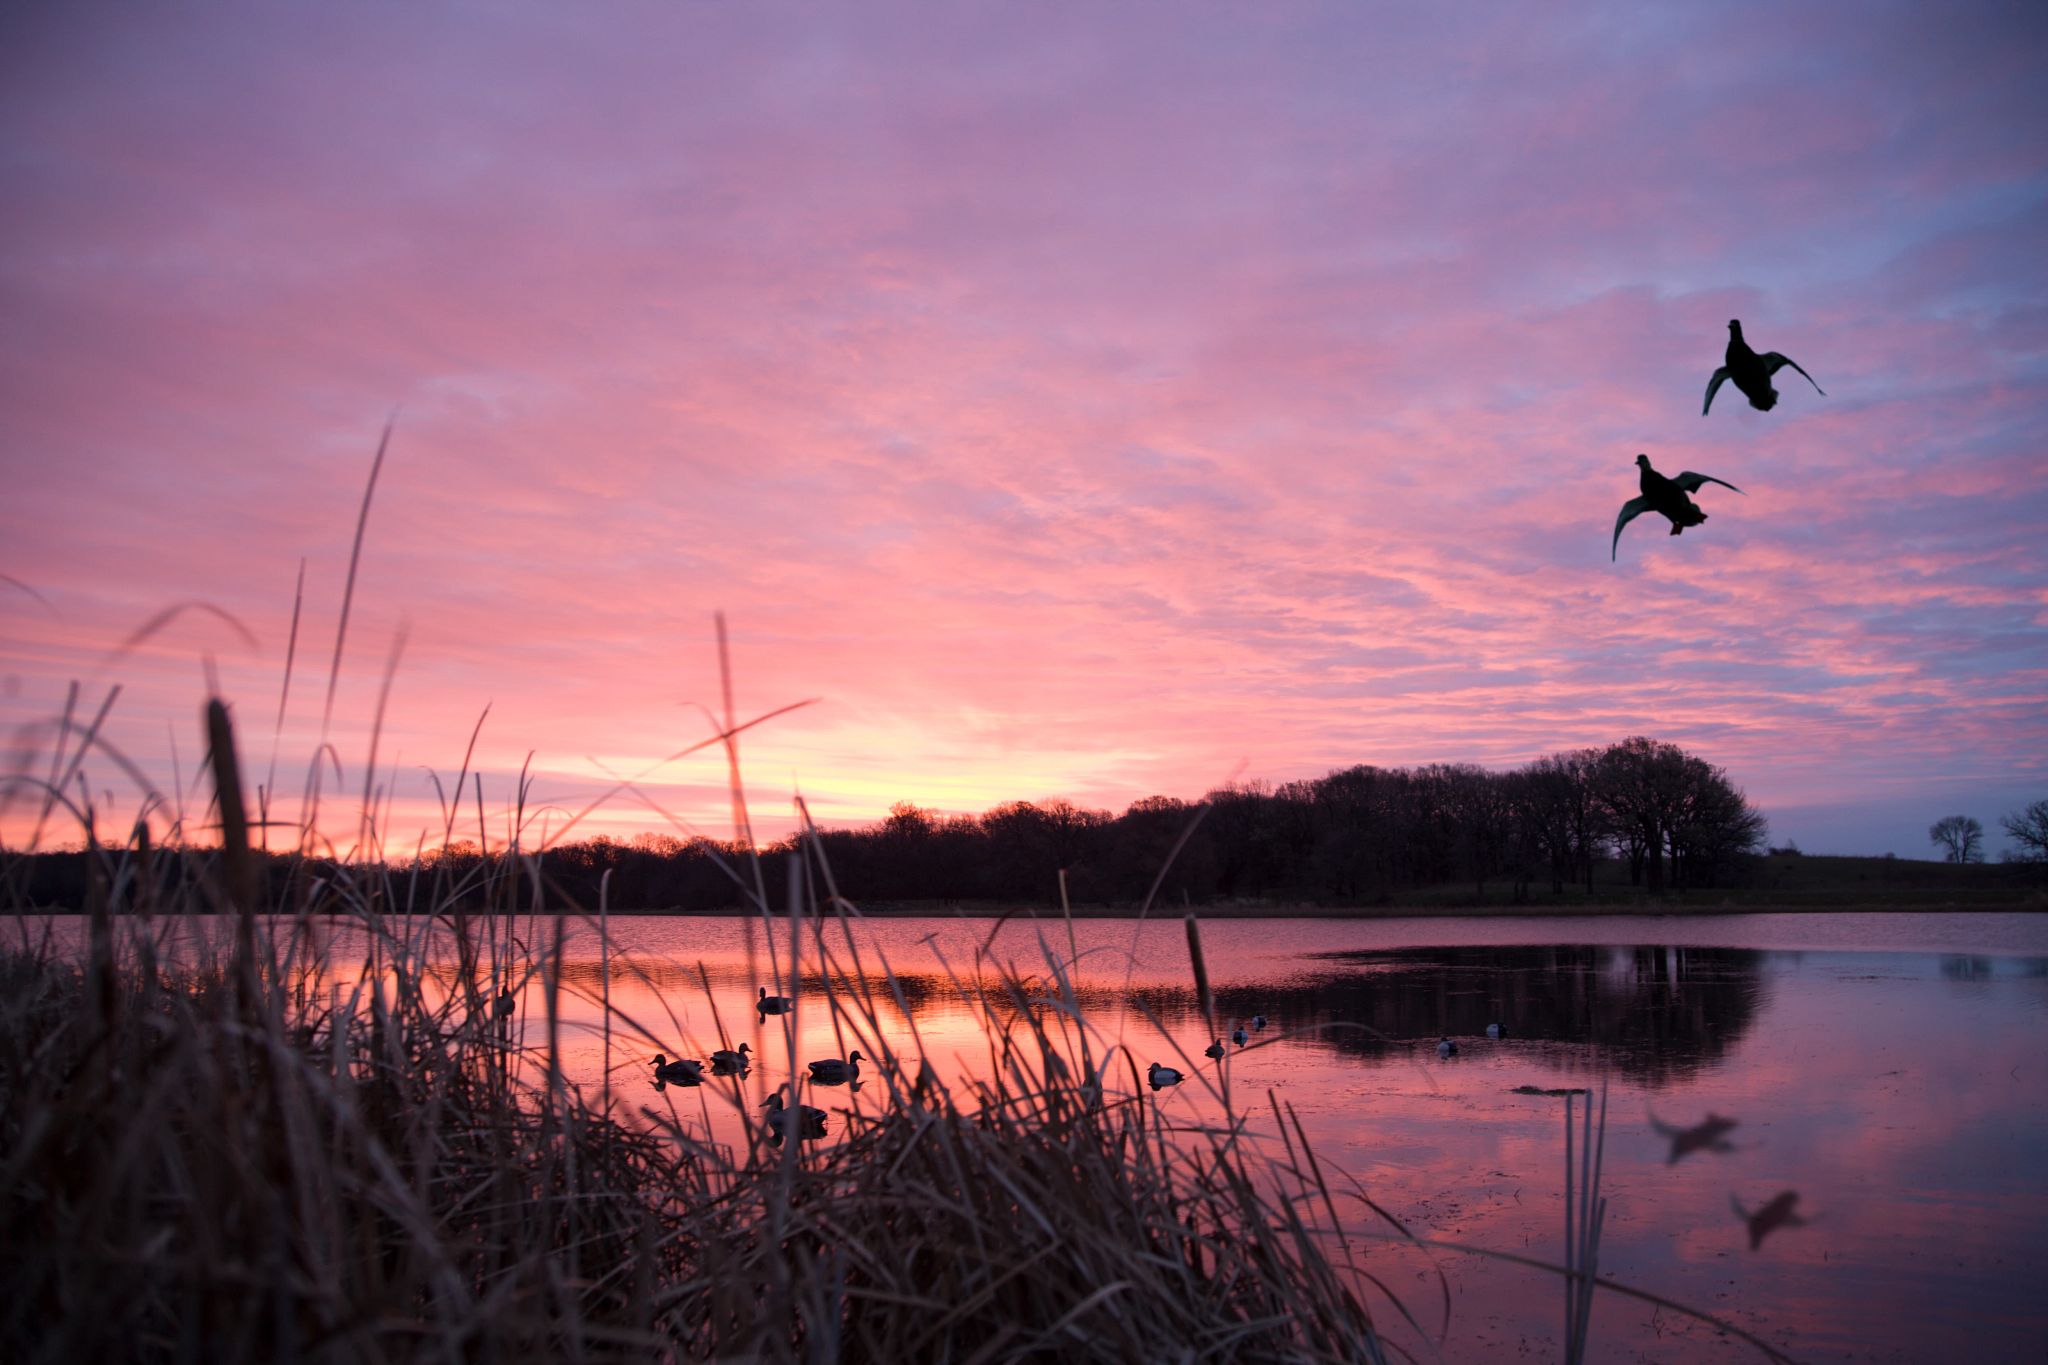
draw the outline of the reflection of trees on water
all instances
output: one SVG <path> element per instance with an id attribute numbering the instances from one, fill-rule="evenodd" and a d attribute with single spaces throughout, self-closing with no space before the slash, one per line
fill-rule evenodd
<path id="1" fill-rule="evenodd" d="M 1762 952 L 1749 949 L 1682 947 L 1470 947 L 1335 954 L 1324 957 L 1345 967 L 1327 975 L 1269 988 L 1225 991 L 1218 1010 L 1264 1014 L 1286 1030 L 1343 1021 L 1367 1025 L 1372 1035 L 1341 1029 L 1327 1034 L 1328 1045 L 1341 1052 L 1375 1058 L 1396 1050 L 1405 1057 L 1415 1040 L 1483 1037 L 1489 1023 L 1506 1024 L 1511 1048 L 1539 1048 L 1550 1063 L 1568 1068 L 1610 1064 L 1633 1082 L 1655 1086 L 1686 1078 L 1719 1061 L 1752 1026 L 1763 1005 Z"/>
<path id="2" fill-rule="evenodd" d="M 1718 1063 L 1752 1027 L 1764 1003 L 1762 951 L 1713 947 L 1557 947 L 1518 946 L 1385 950 L 1322 955 L 1309 972 L 1268 984 L 1218 989 L 1214 1034 L 1227 1037 L 1236 1023 L 1261 1013 L 1270 1020 L 1263 1038 L 1293 1032 L 1299 1041 L 1365 1062 L 1407 1060 L 1416 1044 L 1446 1035 L 1483 1045 L 1486 1026 L 1499 1021 L 1509 1028 L 1507 1046 L 1565 1071 L 1608 1065 L 1639 1085 L 1662 1086 Z M 1113 976 L 1078 981 L 1079 1005 L 1101 1027 L 1127 1006 L 1149 1013 L 1175 1032 L 1196 1024 L 1198 1007 L 1191 987 L 1147 986 L 1125 992 L 1121 979 Z M 968 1007 L 975 982 L 931 970 L 897 972 L 894 991 L 878 972 L 866 979 L 879 1015 L 904 1021 Z M 701 998 L 705 981 L 695 964 L 638 960 L 636 975 L 680 1005 Z M 715 995 L 751 997 L 755 983 L 730 961 L 703 964 Z M 1011 999 L 991 971 L 980 979 L 1000 1022 L 1030 1005 Z M 563 980 L 595 995 L 598 964 L 581 958 L 563 965 Z M 824 977 L 807 971 L 794 985 L 804 1007 L 822 1007 L 827 989 Z M 1051 994 L 1052 981 L 1026 982 L 1027 995 Z M 842 997 L 857 986 L 837 980 Z M 1364 1030 L 1328 1028 L 1334 1024 L 1364 1025 Z"/>

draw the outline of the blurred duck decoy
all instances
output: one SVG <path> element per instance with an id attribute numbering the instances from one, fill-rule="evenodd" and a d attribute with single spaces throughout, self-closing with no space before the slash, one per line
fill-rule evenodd
<path id="1" fill-rule="evenodd" d="M 1798 1227 L 1806 1225 L 1806 1220 L 1793 1213 L 1799 1197 L 1796 1192 L 1787 1190 L 1781 1193 L 1754 1213 L 1746 1210 L 1735 1196 L 1731 1195 L 1731 1205 L 1736 1215 L 1746 1223 L 1749 1233 L 1751 1251 L 1758 1250 L 1765 1236 L 1780 1227 Z"/>
<path id="2" fill-rule="evenodd" d="M 857 1079 L 860 1061 L 864 1060 L 862 1055 L 856 1048 L 844 1060 L 836 1058 L 819 1060 L 808 1063 L 812 1081 L 830 1084 L 842 1083 Z"/>
<path id="3" fill-rule="evenodd" d="M 1448 1058 L 1456 1056 L 1458 1052 L 1458 1045 L 1446 1037 L 1441 1038 L 1437 1050 L 1440 1058 Z"/>
<path id="4" fill-rule="evenodd" d="M 1488 1039 L 1498 1040 L 1507 1038 L 1509 1034 L 1507 1027 L 1501 1023 L 1495 1022 L 1488 1025 L 1486 1032 Z"/>
<path id="5" fill-rule="evenodd" d="M 1670 1140 L 1671 1148 L 1666 1165 L 1673 1164 L 1692 1152 L 1703 1150 L 1726 1154 L 1737 1149 L 1725 1138 L 1739 1124 L 1736 1120 L 1710 1113 L 1704 1121 L 1692 1128 L 1682 1129 L 1664 1123 L 1651 1116 L 1649 1123 L 1658 1134 Z"/>
<path id="6" fill-rule="evenodd" d="M 1182 1073 L 1177 1070 L 1154 1062 L 1150 1064 L 1148 1071 L 1148 1081 L 1155 1090 L 1180 1083 L 1183 1079 Z"/>
<path id="7" fill-rule="evenodd" d="M 789 1012 L 793 1007 L 793 999 L 787 996 L 769 995 L 767 987 L 759 987 L 759 995 L 757 1001 L 757 1010 L 763 1014 L 780 1014 Z"/>
<path id="8" fill-rule="evenodd" d="M 793 1130 L 799 1138 L 815 1138 L 825 1136 L 827 1116 L 825 1111 L 804 1104 L 794 1109 L 788 1109 L 779 1089 L 762 1102 L 767 1109 L 766 1122 L 778 1140 L 786 1133 Z"/>
<path id="9" fill-rule="evenodd" d="M 712 1052 L 710 1060 L 715 1071 L 726 1072 L 745 1071 L 749 1065 L 750 1044 L 742 1042 L 736 1050 L 720 1050 Z"/>
<path id="10" fill-rule="evenodd" d="M 1249 1035 L 1241 1024 L 1232 1034 L 1233 1042 L 1240 1047 L 1247 1045 Z"/>
<path id="11" fill-rule="evenodd" d="M 1671 535 L 1679 535 L 1687 527 L 1702 524 L 1708 517 L 1687 495 L 1696 492 L 1705 483 L 1715 483 L 1740 493 L 1740 489 L 1718 478 L 1688 471 L 1669 479 L 1653 468 L 1646 454 L 1639 454 L 1636 458 L 1640 471 L 1641 496 L 1624 503 L 1614 526 L 1610 558 L 1617 558 L 1619 535 L 1629 522 L 1646 511 L 1655 511 L 1667 517 L 1672 524 Z"/>
<path id="12" fill-rule="evenodd" d="M 1805 370 L 1790 358 L 1778 352 L 1757 353 L 1745 342 L 1739 320 L 1731 320 L 1728 325 L 1730 335 L 1723 366 L 1714 371 L 1707 388 L 1702 411 L 1706 416 L 1718 389 L 1724 381 L 1733 381 L 1755 409 L 1765 411 L 1771 410 L 1779 399 L 1771 381 L 1773 376 L 1781 369 L 1789 366 L 1808 379 L 1821 396 L 1826 394 Z"/>
<path id="13" fill-rule="evenodd" d="M 1254 1031 L 1262 1031 L 1267 1025 L 1267 1018 L 1263 1014 L 1259 1014 L 1252 1017 L 1252 1027 Z"/>
<path id="14" fill-rule="evenodd" d="M 517 1001 L 510 989 L 501 991 L 495 1002 L 496 1016 L 501 1019 L 510 1017 L 516 1011 Z"/>
<path id="15" fill-rule="evenodd" d="M 1213 1059 L 1222 1059 L 1226 1054 L 1226 1050 L 1219 1040 L 1215 1040 L 1205 1051 L 1205 1055 Z"/>
<path id="16" fill-rule="evenodd" d="M 656 1079 L 665 1082 L 686 1085 L 700 1084 L 702 1077 L 702 1065 L 700 1061 L 679 1058 L 672 1062 L 667 1060 L 663 1054 L 657 1053 L 653 1059 L 653 1071 Z"/>

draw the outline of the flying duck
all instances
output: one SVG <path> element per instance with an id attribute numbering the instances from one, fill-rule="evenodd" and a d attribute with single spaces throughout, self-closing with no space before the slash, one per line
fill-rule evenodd
<path id="1" fill-rule="evenodd" d="M 1780 1227 L 1803 1227 L 1807 1221 L 1794 1212 L 1800 1197 L 1796 1192 L 1788 1190 L 1782 1192 L 1755 1212 L 1748 1211 L 1733 1194 L 1729 1197 L 1735 1214 L 1746 1223 L 1752 1252 L 1758 1250 L 1765 1236 Z"/>
<path id="2" fill-rule="evenodd" d="M 1687 495 L 1698 491 L 1703 484 L 1715 483 L 1740 493 L 1740 489 L 1718 478 L 1688 471 L 1669 479 L 1653 468 L 1646 453 L 1635 457 L 1640 470 L 1641 496 L 1628 501 L 1621 509 L 1614 527 L 1610 553 L 1611 562 L 1617 557 L 1619 535 L 1629 522 L 1646 511 L 1655 511 L 1665 516 L 1672 524 L 1671 535 L 1679 535 L 1686 527 L 1700 525 L 1708 517 Z"/>
<path id="3" fill-rule="evenodd" d="M 843 1083 L 857 1078 L 862 1055 L 857 1049 L 849 1053 L 848 1059 L 829 1058 L 808 1063 L 812 1080 L 819 1083 L 832 1084 Z"/>
<path id="4" fill-rule="evenodd" d="M 1737 1149 L 1725 1136 L 1737 1126 L 1739 1121 L 1710 1113 L 1703 1122 L 1691 1128 L 1682 1129 L 1663 1123 L 1651 1115 L 1650 1124 L 1656 1132 L 1671 1141 L 1671 1149 L 1666 1165 L 1673 1164 L 1692 1152 L 1701 1150 L 1726 1154 Z"/>
<path id="5" fill-rule="evenodd" d="M 1724 365 L 1714 372 L 1707 388 L 1702 412 L 1705 417 L 1718 389 L 1724 381 L 1732 380 L 1756 410 L 1765 411 L 1771 410 L 1779 399 L 1770 379 L 1779 370 L 1788 366 L 1796 370 L 1825 397 L 1825 392 L 1801 366 L 1779 352 L 1755 353 L 1744 340 L 1739 320 L 1731 320 L 1728 325 L 1730 335 Z"/>

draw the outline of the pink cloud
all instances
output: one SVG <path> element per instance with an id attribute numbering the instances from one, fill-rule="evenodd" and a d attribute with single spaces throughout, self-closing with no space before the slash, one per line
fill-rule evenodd
<path id="1" fill-rule="evenodd" d="M 205 654 L 253 726 L 273 711 L 299 558 L 310 584 L 286 754 L 310 750 L 360 487 L 381 422 L 397 406 L 398 432 L 370 525 L 341 694 L 345 754 L 361 763 L 384 656 L 402 621 L 410 632 L 380 755 L 449 767 L 486 702 L 486 780 L 506 792 L 527 751 L 562 794 L 599 789 L 589 757 L 643 763 L 702 734 L 712 610 L 732 616 L 743 695 L 755 706 L 824 699 L 748 740 L 750 769 L 776 805 L 794 780 L 836 819 L 873 818 L 898 796 L 957 810 L 1058 793 L 1113 807 L 1156 790 L 1191 796 L 1235 771 L 1282 780 L 1353 762 L 1513 761 L 1642 729 L 1701 749 L 1767 806 L 1852 800 L 1875 780 L 1958 782 L 1994 816 L 2039 785 L 2048 666 L 2041 616 L 2039 151 L 2012 131 L 2040 102 L 1996 33 L 1971 22 L 1928 36 L 1910 15 L 1856 22 L 1844 43 L 1752 42 L 1756 15 L 1680 19 L 1590 10 L 1556 24 L 1179 15 L 868 16 L 859 24 L 653 7 L 599 27 L 542 13 L 44 19 L 33 73 L 8 86 L 0 171 L 14 209 L 0 239 L 4 568 L 52 600 L 0 599 L 9 725 L 47 714 L 123 633 L 171 600 L 207 599 L 251 623 L 255 655 L 194 622 L 124 664 L 123 740 L 160 770 L 179 726 L 185 765 Z M 1602 551 L 1638 451 L 1742 485 L 1704 498 L 1711 523 L 1675 541 L 1638 522 L 1611 567 Z M 1809 365 L 1830 397 L 1790 388 L 1777 412 L 1696 408 L 1731 315 Z M 691 820 L 719 823 L 716 771 L 662 775 Z M 432 793 L 401 773 L 402 809 L 430 810 Z"/>

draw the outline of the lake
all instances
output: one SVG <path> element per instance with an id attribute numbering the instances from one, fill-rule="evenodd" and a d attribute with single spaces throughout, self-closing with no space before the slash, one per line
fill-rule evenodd
<path id="1" fill-rule="evenodd" d="M 2048 1341 L 2048 916 L 1913 913 L 1656 917 L 1204 920 L 1200 929 L 1221 1034 L 1261 1013 L 1267 1026 L 1211 1063 L 1182 921 L 901 919 L 830 922 L 803 932 L 794 971 L 786 938 L 752 919 L 618 916 L 604 954 L 594 926 L 568 925 L 561 1011 L 564 1067 L 578 1085 L 611 1084 L 620 1100 L 736 1143 L 796 1062 L 885 1048 L 955 1079 L 991 1066 L 991 1036 L 968 989 L 1006 964 L 1051 995 L 1046 953 L 1067 962 L 1086 1025 L 1130 1067 L 1125 1087 L 1153 1060 L 1194 1074 L 1151 1098 L 1169 1120 L 1212 1121 L 1229 1105 L 1272 1135 L 1275 1103 L 1293 1108 L 1317 1153 L 1418 1236 L 1556 1262 L 1563 1256 L 1564 1099 L 1529 1091 L 1608 1089 L 1603 1188 L 1609 1204 L 1598 1268 L 1623 1283 L 1723 1317 L 1802 1361 L 2044 1360 Z M 1563 1298 L 1558 1277 L 1467 1251 L 1425 1251 L 1376 1238 L 1389 1228 L 1345 1213 L 1365 1262 L 1457 1361 L 1557 1357 Z M 1667 1309 L 1603 1293 L 1594 1301 L 1592 1360 L 1758 1360 L 1754 1348 Z M 647 1064 L 654 1051 L 694 1058 L 746 1041 L 756 1062 L 747 1076 L 655 1088 Z M 871 1069 L 861 1087 L 803 1085 L 804 1102 L 835 1112 L 889 1102 Z M 827 998 L 822 951 L 842 992 L 871 994 L 879 1036 L 857 1038 Z M 1754 1213 L 1788 1190 L 1803 1223 L 1770 1230 L 1756 1249 L 1738 1208 Z M 1720 1149 L 1675 1154 L 1671 1135 L 1712 1116 L 1734 1119 Z M 533 1043 L 547 1036 L 539 982 L 526 986 L 516 1027 Z M 760 986 L 796 997 L 793 1015 L 763 1018 L 752 1006 Z M 600 1029 L 603 999 L 640 1028 Z M 524 940 L 553 930 L 522 915 L 510 927 Z"/>

